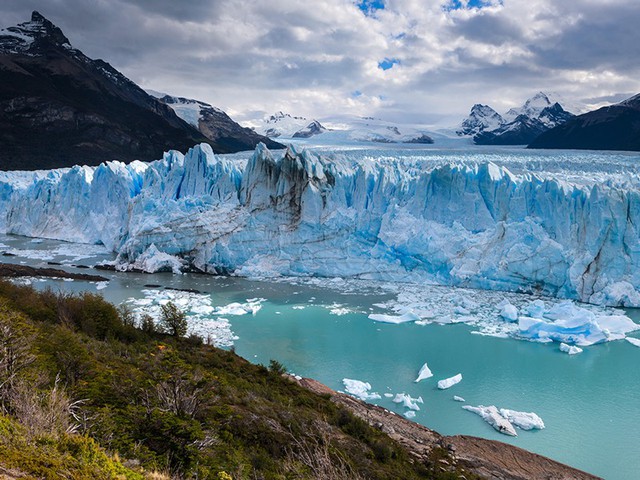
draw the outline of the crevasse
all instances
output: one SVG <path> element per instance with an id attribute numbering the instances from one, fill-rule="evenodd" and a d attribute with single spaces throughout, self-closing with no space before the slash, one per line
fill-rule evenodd
<path id="1" fill-rule="evenodd" d="M 335 155 L 322 156 L 307 150 L 272 153 L 260 144 L 248 161 L 214 155 L 206 143 L 193 148 L 184 156 L 174 150 L 151 164 L 110 162 L 95 168 L 83 167 L 34 174 L 29 182 L 23 173 L 0 176 L 0 228 L 7 233 L 89 243 L 102 243 L 117 253 L 120 268 L 134 265 L 147 270 L 167 267 L 167 262 L 152 262 L 155 253 L 176 256 L 179 264 L 211 273 L 232 272 L 241 275 L 295 275 L 340 276 L 461 286 L 486 289 L 535 292 L 598 304 L 640 306 L 640 217 L 640 192 L 632 188 L 622 189 L 603 184 L 581 185 L 525 174 L 517 175 L 493 163 L 428 165 L 420 166 Z"/>

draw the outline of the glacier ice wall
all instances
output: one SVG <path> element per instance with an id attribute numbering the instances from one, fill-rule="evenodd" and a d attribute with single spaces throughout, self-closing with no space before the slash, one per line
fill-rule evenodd
<path id="1" fill-rule="evenodd" d="M 193 148 L 185 155 L 172 151 L 153 164 L 109 162 L 96 168 L 84 167 L 41 173 L 26 182 L 24 173 L 0 175 L 0 228 L 7 233 L 103 244 L 117 253 L 120 266 L 133 265 L 146 251 L 174 255 L 186 266 L 213 273 L 232 272 L 242 275 L 297 275 L 342 276 L 451 285 L 500 290 L 536 292 L 598 304 L 640 306 L 640 191 L 605 183 L 580 184 L 526 173 L 516 174 L 491 162 L 431 166 L 337 155 L 319 155 L 307 150 L 273 154 L 260 144 L 249 160 L 214 155 L 206 143 Z"/>

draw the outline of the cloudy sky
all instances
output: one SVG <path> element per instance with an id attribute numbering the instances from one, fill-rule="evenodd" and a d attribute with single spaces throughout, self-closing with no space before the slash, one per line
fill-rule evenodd
<path id="1" fill-rule="evenodd" d="M 635 0 L 312 0 L 192 0 L 185 2 L 174 0 L 1 0 L 0 11 L 3 27 L 27 20 L 34 8 L 61 27 L 74 46 L 93 58 L 103 58 L 145 88 L 201 99 L 220 107 L 242 122 L 277 110 L 318 118 L 336 114 L 371 115 L 387 120 L 441 125 L 458 121 L 475 102 L 489 104 L 501 112 L 519 104 L 539 90 L 557 92 L 570 103 L 595 105 L 618 100 L 640 92 L 640 9 Z"/>

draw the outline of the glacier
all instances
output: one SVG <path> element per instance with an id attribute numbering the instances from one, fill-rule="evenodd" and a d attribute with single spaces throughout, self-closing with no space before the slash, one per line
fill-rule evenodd
<path id="1" fill-rule="evenodd" d="M 637 172 L 615 176 L 555 175 L 553 169 L 537 171 L 535 162 L 526 159 L 507 165 L 496 164 L 497 155 L 445 156 L 435 162 L 390 151 L 350 153 L 290 149 L 272 152 L 260 144 L 252 154 L 217 156 L 206 143 L 191 148 L 186 155 L 173 150 L 156 162 L 108 162 L 96 167 L 81 167 L 43 172 L 1 172 L 0 177 L 0 232 L 101 245 L 118 254 L 116 264 L 119 269 L 164 270 L 188 270 L 255 277 L 292 276 L 341 277 L 531 293 L 609 306 L 640 306 L 640 192 Z"/>

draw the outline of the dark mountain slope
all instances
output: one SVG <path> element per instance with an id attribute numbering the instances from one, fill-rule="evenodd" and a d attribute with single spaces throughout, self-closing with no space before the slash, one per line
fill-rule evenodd
<path id="1" fill-rule="evenodd" d="M 540 135 L 530 144 L 529 148 L 567 149 L 618 150 L 640 151 L 640 94 L 620 103 L 599 109 L 576 117 Z"/>
<path id="2" fill-rule="evenodd" d="M 203 133 L 177 116 L 171 107 L 148 94 L 106 62 L 89 58 L 80 51 L 73 48 L 61 30 L 37 12 L 33 12 L 31 21 L 0 31 L 0 169 L 36 169 L 62 167 L 77 164 L 95 165 L 108 160 L 154 160 L 161 157 L 163 152 L 170 149 L 186 150 L 198 142 L 208 142 L 217 153 L 226 153 L 253 148 L 261 139 L 253 138 L 223 113 L 226 122 L 238 127 L 218 132 L 215 126 L 208 132 Z"/>

